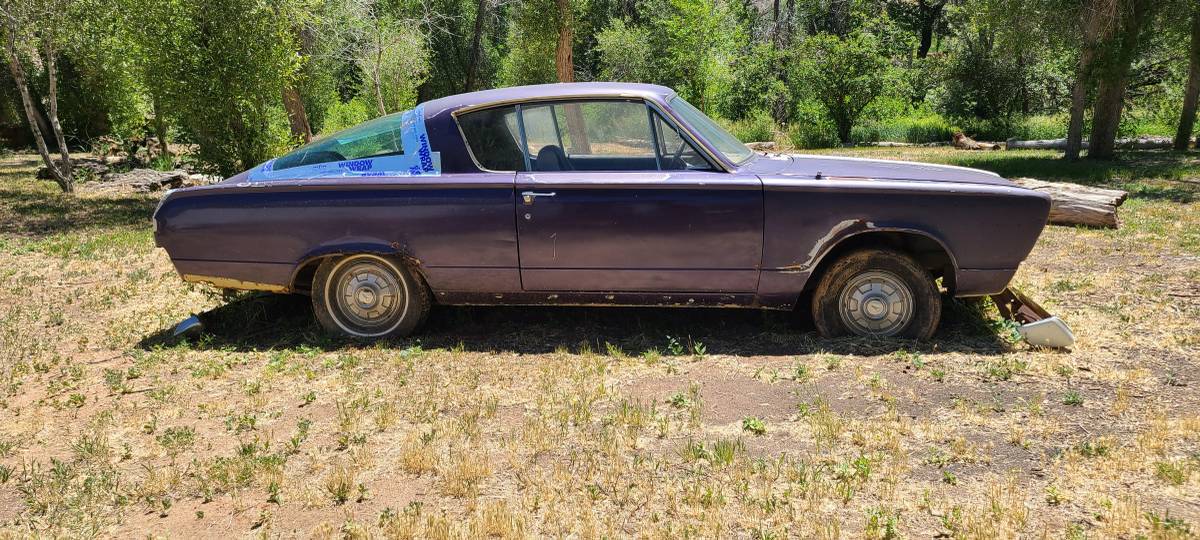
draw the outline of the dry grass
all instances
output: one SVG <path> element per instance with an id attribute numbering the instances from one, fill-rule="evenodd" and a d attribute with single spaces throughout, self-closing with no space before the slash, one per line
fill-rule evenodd
<path id="1" fill-rule="evenodd" d="M 1074 327 L 1081 342 L 1072 352 L 1034 350 L 1011 341 L 1011 329 L 966 304 L 948 303 L 942 331 L 929 344 L 818 339 L 809 331 L 792 329 L 787 315 L 723 310 L 527 309 L 436 309 L 425 333 L 407 341 L 358 347 L 321 336 L 303 299 L 248 295 L 229 300 L 181 282 L 150 237 L 151 197 L 65 198 L 31 178 L 32 166 L 23 155 L 0 163 L 0 478 L 0 536 L 277 536 L 439 538 L 558 536 L 891 538 L 914 537 L 1187 538 L 1200 533 L 1200 212 L 1189 159 L 1161 153 L 1146 166 L 1138 155 L 1089 180 L 1133 189 L 1118 232 L 1049 227 L 1015 281 Z M 1041 153 L 956 154 L 945 150 L 853 152 L 1038 171 Z M 191 313 L 206 311 L 207 335 L 183 344 L 164 339 L 171 325 Z M 1072 169 L 1046 163 L 1051 178 Z"/>

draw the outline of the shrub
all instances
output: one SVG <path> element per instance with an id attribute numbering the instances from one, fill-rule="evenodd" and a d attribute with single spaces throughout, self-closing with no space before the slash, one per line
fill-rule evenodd
<path id="1" fill-rule="evenodd" d="M 354 98 L 347 102 L 335 101 L 324 111 L 324 119 L 321 134 L 330 134 L 353 126 L 371 119 L 377 110 L 367 103 L 362 96 Z"/>
<path id="2" fill-rule="evenodd" d="M 791 124 L 788 129 L 788 140 L 793 147 L 802 149 L 809 148 L 827 148 L 840 146 L 836 129 L 833 125 L 825 116 L 819 105 L 811 102 L 803 102 L 798 105 Z"/>
<path id="3" fill-rule="evenodd" d="M 847 37 L 819 34 L 806 39 L 797 58 L 798 79 L 809 88 L 814 99 L 823 105 L 830 121 L 835 125 L 838 138 L 843 143 L 851 142 L 852 129 L 865 109 L 886 92 L 892 78 L 887 61 L 876 52 L 880 46 L 872 35 L 864 33 L 857 33 Z"/>
<path id="4" fill-rule="evenodd" d="M 763 141 L 773 141 L 778 128 L 767 111 L 759 110 L 753 112 L 745 119 L 734 121 L 720 121 L 726 128 L 742 142 Z"/>
<path id="5" fill-rule="evenodd" d="M 954 129 L 946 119 L 936 114 L 920 114 L 898 118 L 890 121 L 871 122 L 853 130 L 853 139 L 857 142 L 867 142 L 888 141 L 912 143 L 916 144 L 938 142 L 945 142 L 951 139 Z"/>

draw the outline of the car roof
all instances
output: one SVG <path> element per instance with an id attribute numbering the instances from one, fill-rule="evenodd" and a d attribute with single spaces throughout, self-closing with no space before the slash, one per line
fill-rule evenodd
<path id="1" fill-rule="evenodd" d="M 615 97 L 629 97 L 646 99 L 655 98 L 666 100 L 676 93 L 669 88 L 657 85 L 633 83 L 603 82 L 584 82 L 582 83 L 560 83 L 520 86 L 492 89 L 448 96 L 430 101 L 424 104 L 427 117 L 436 116 L 445 111 L 453 112 L 461 109 L 483 107 L 500 104 L 542 99 Z"/>

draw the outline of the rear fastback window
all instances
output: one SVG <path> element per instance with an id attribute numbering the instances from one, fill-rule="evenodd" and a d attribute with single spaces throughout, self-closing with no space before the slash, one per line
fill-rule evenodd
<path id="1" fill-rule="evenodd" d="M 486 169 L 496 171 L 515 171 L 524 169 L 523 155 L 519 146 L 519 132 L 515 107 L 501 107 L 473 112 L 461 115 L 458 120 L 467 144 L 479 165 Z"/>
<path id="2" fill-rule="evenodd" d="M 275 160 L 273 170 L 278 171 L 313 164 L 403 154 L 404 150 L 401 133 L 401 114 L 397 113 L 372 120 L 309 144 Z"/>
<path id="3" fill-rule="evenodd" d="M 440 155 L 431 149 L 425 126 L 423 106 L 419 106 L 411 110 L 381 117 L 320 139 L 279 158 L 267 162 L 250 171 L 250 180 L 267 180 L 367 176 L 408 176 L 440 174 Z"/>

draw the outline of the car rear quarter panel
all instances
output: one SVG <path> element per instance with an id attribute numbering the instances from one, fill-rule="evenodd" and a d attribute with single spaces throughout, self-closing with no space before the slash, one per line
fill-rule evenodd
<path id="1" fill-rule="evenodd" d="M 1013 186 L 906 181 L 825 178 L 813 179 L 764 175 L 765 207 L 764 252 L 759 291 L 763 304 L 784 306 L 796 300 L 795 292 L 803 289 L 825 256 L 848 237 L 875 232 L 894 231 L 921 235 L 936 241 L 949 253 L 956 270 L 957 296 L 992 294 L 1001 291 L 1034 245 L 1045 224 L 1049 208 L 1048 196 Z"/>
<path id="2" fill-rule="evenodd" d="M 228 183 L 171 193 L 157 213 L 158 229 L 156 240 L 169 253 L 181 274 L 220 277 L 289 288 L 295 271 L 306 262 L 327 255 L 350 252 L 375 252 L 401 255 L 415 263 L 433 288 L 447 290 L 489 288 L 498 291 L 520 290 L 516 246 L 512 174 L 481 173 L 402 178 L 339 179 L 334 182 L 310 182 Z"/>

